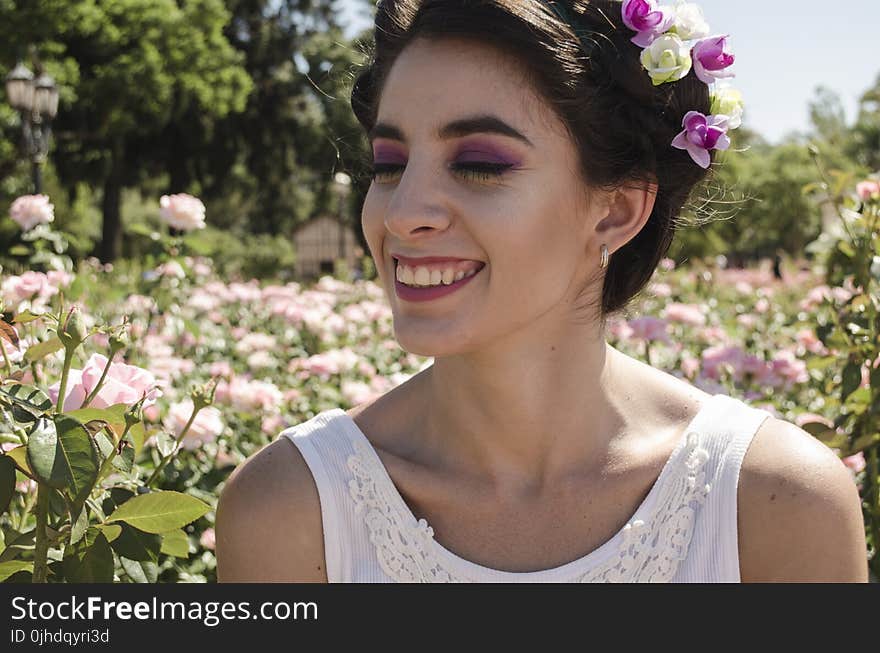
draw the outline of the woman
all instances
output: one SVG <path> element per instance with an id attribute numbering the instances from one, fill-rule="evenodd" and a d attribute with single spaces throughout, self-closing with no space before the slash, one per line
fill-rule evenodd
<path id="1" fill-rule="evenodd" d="M 415 581 L 630 581 L 634 582 L 866 581 L 865 541 L 858 494 L 847 469 L 831 450 L 797 427 L 726 395 L 712 396 L 615 350 L 603 338 L 606 317 L 621 310 L 645 286 L 672 241 L 676 216 L 693 188 L 705 176 L 711 151 L 726 146 L 721 132 L 712 141 L 678 138 L 690 110 L 710 116 L 706 67 L 668 72 L 642 53 L 674 23 L 682 36 L 687 25 L 647 0 L 568 2 L 536 0 L 385 0 L 377 7 L 375 57 L 353 87 L 352 106 L 370 138 L 375 173 L 362 213 L 364 232 L 393 311 L 395 334 L 404 350 L 434 358 L 434 364 L 376 400 L 347 411 L 332 409 L 288 430 L 236 470 L 224 489 L 216 517 L 220 581 L 410 582 Z"/>

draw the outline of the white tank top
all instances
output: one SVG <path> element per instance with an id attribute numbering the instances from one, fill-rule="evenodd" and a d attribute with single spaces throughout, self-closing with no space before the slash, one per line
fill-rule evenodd
<path id="1" fill-rule="evenodd" d="M 707 400 L 690 423 L 645 499 L 622 529 L 591 553 L 556 568 L 530 572 L 511 572 L 488 568 L 460 557 L 434 539 L 432 530 L 425 520 L 416 518 L 403 500 L 369 440 L 342 408 L 333 408 L 281 432 L 278 437 L 288 437 L 298 447 L 316 482 L 321 508 L 326 569 L 329 582 L 689 582 L 698 583 L 740 582 L 737 527 L 737 488 L 741 464 L 752 437 L 770 413 L 720 393 Z"/>

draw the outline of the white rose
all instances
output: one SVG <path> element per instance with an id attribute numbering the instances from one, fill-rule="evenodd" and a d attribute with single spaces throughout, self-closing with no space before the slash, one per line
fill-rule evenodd
<path id="1" fill-rule="evenodd" d="M 160 199 L 160 214 L 162 219 L 172 227 L 185 231 L 205 228 L 205 206 L 199 199 L 187 194 L 164 195 Z"/>
<path id="2" fill-rule="evenodd" d="M 54 205 L 49 202 L 49 197 L 45 195 L 25 195 L 17 198 L 10 207 L 10 215 L 13 221 L 17 223 L 23 231 L 28 231 L 39 224 L 44 224 L 54 221 Z"/>
<path id="3" fill-rule="evenodd" d="M 699 39 L 707 37 L 710 33 L 710 29 L 708 24 L 705 19 L 702 9 L 699 5 L 692 3 L 679 2 L 675 7 L 675 14 L 674 27 L 675 33 L 679 35 L 681 39 L 686 40 Z"/>
<path id="4" fill-rule="evenodd" d="M 742 95 L 739 90 L 728 86 L 719 86 L 713 92 L 711 98 L 711 113 L 715 115 L 724 115 L 728 116 L 728 129 L 732 130 L 737 128 L 742 124 L 743 108 L 743 102 Z"/>
<path id="5" fill-rule="evenodd" d="M 640 58 L 644 67 L 648 72 L 655 86 L 668 82 L 674 82 L 686 76 L 691 69 L 692 63 L 689 47 L 675 34 L 668 33 L 662 35 L 652 42 L 652 44 L 643 50 Z"/>

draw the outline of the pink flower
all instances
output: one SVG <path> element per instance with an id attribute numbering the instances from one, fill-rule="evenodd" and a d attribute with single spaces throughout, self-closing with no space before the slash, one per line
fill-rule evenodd
<path id="1" fill-rule="evenodd" d="M 164 195 L 160 198 L 160 217 L 170 226 L 183 231 L 205 228 L 205 207 L 201 200 L 185 193 L 180 194 Z"/>
<path id="2" fill-rule="evenodd" d="M 675 11 L 668 7 L 657 7 L 656 0 L 625 0 L 622 4 L 622 18 L 625 25 L 632 30 L 637 32 L 636 36 L 632 37 L 631 42 L 643 48 L 650 46 L 653 41 L 671 27 L 675 19 Z"/>
<path id="3" fill-rule="evenodd" d="M 46 274 L 48 280 L 51 285 L 57 288 L 60 288 L 69 286 L 75 276 L 63 270 L 49 270 Z"/>
<path id="4" fill-rule="evenodd" d="M 698 41 L 694 47 L 692 53 L 695 73 L 699 79 L 707 84 L 711 84 L 719 79 L 732 77 L 736 76 L 732 72 L 725 70 L 734 63 L 735 56 L 726 50 L 727 45 L 726 40 L 729 35 L 713 36 Z"/>
<path id="5" fill-rule="evenodd" d="M 11 276 L 3 280 L 0 292 L 4 301 L 13 308 L 23 301 L 31 299 L 45 300 L 58 292 L 58 288 L 52 284 L 45 273 L 28 270 L 19 276 Z"/>
<path id="6" fill-rule="evenodd" d="M 200 537 L 200 543 L 202 547 L 211 550 L 215 550 L 215 530 L 212 528 L 206 528 Z"/>
<path id="7" fill-rule="evenodd" d="M 863 452 L 860 451 L 850 456 L 843 458 L 842 462 L 850 469 L 853 474 L 857 474 L 864 470 L 866 466 L 866 463 Z"/>
<path id="8" fill-rule="evenodd" d="M 200 410 L 192 424 L 184 436 L 182 444 L 184 449 L 193 450 L 205 443 L 214 441 L 222 432 L 225 427 L 219 410 L 211 405 Z M 193 403 L 190 397 L 183 401 L 170 406 L 165 424 L 174 436 L 179 436 L 192 415 Z"/>
<path id="9" fill-rule="evenodd" d="M 729 117 L 722 115 L 712 115 L 708 116 L 696 111 L 688 111 L 682 121 L 683 130 L 675 138 L 672 142 L 672 146 L 680 149 L 687 150 L 693 160 L 703 168 L 708 168 L 711 161 L 709 150 L 713 149 L 722 150 L 728 149 L 730 145 L 730 140 L 726 133 L 728 126 Z"/>
<path id="10" fill-rule="evenodd" d="M 137 402 L 146 391 L 145 408 L 154 404 L 157 398 L 162 395 L 162 391 L 158 388 L 156 379 L 152 373 L 140 367 L 117 362 L 112 362 L 99 392 L 90 403 L 91 407 L 102 408 L 121 403 L 131 405 Z M 67 391 L 62 410 L 67 411 L 79 409 L 86 397 L 96 386 L 107 363 L 107 357 L 96 352 L 88 360 L 82 370 L 71 369 L 68 378 Z M 48 393 L 53 402 L 57 402 L 60 385 L 60 380 L 48 388 Z"/>
<path id="11" fill-rule="evenodd" d="M 10 207 L 10 215 L 13 221 L 17 223 L 23 231 L 28 231 L 39 224 L 44 224 L 54 221 L 54 205 L 49 202 L 49 197 L 45 195 L 25 195 L 17 198 Z"/>
<path id="12" fill-rule="evenodd" d="M 857 184 L 856 191 L 860 199 L 865 202 L 872 199 L 880 200 L 880 181 L 866 180 Z"/>
<path id="13" fill-rule="evenodd" d="M 667 322 L 665 320 L 648 316 L 632 319 L 627 322 L 628 326 L 632 329 L 632 337 L 648 341 L 659 341 L 670 342 L 667 330 Z"/>
<path id="14" fill-rule="evenodd" d="M 808 412 L 804 412 L 796 416 L 794 422 L 797 426 L 802 427 L 806 424 L 817 422 L 822 424 L 827 427 L 831 428 L 835 427 L 833 421 L 819 414 Z"/>
<path id="15" fill-rule="evenodd" d="M 665 311 L 665 318 L 670 321 L 682 323 L 697 326 L 705 325 L 706 321 L 705 315 L 698 305 L 679 303 L 674 302 L 667 305 Z"/>

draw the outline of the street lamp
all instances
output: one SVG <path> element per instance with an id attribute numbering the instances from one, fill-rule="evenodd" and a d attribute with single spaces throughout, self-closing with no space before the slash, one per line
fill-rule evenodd
<path id="1" fill-rule="evenodd" d="M 339 236 L 339 248 L 338 257 L 343 260 L 346 260 L 345 247 L 346 224 L 345 217 L 345 202 L 351 191 L 351 177 L 342 171 L 335 174 L 332 188 L 334 193 L 338 199 L 338 214 L 340 227 Z"/>
<path id="2" fill-rule="evenodd" d="M 48 154 L 51 122 L 57 113 L 59 93 L 52 77 L 45 73 L 41 74 L 35 79 L 30 70 L 20 62 L 6 77 L 6 89 L 8 101 L 13 108 L 20 112 L 25 149 L 32 166 L 34 193 L 39 195 L 42 191 L 41 166 Z"/>

